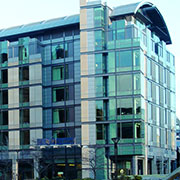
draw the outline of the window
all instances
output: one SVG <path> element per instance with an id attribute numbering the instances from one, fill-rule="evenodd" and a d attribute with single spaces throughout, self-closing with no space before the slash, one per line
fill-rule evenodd
<path id="1" fill-rule="evenodd" d="M 19 60 L 27 60 L 29 56 L 29 50 L 28 45 L 22 45 L 20 46 L 19 47 Z"/>
<path id="2" fill-rule="evenodd" d="M 114 41 L 115 39 L 116 31 L 114 30 L 109 30 L 108 33 L 108 41 Z"/>
<path id="3" fill-rule="evenodd" d="M 140 50 L 134 50 L 133 53 L 133 64 L 134 70 L 139 70 L 140 68 Z"/>
<path id="4" fill-rule="evenodd" d="M 122 139 L 134 138 L 133 137 L 133 123 L 122 123 L 122 131 L 121 129 L 122 133 Z"/>
<path id="5" fill-rule="evenodd" d="M 105 22 L 104 21 L 104 8 L 102 7 L 97 7 L 99 8 L 94 8 L 94 25 L 95 27 L 99 27 L 104 26 Z"/>
<path id="6" fill-rule="evenodd" d="M 151 48 L 152 52 L 155 52 L 155 43 L 153 39 L 151 39 Z"/>
<path id="7" fill-rule="evenodd" d="M 67 100 L 73 100 L 74 98 L 74 86 L 72 85 L 71 85 L 64 87 L 65 86 L 54 88 L 53 89 L 53 102 L 57 102 Z"/>
<path id="8" fill-rule="evenodd" d="M 125 29 L 125 39 L 129 39 L 133 38 L 133 26 L 127 26 Z"/>
<path id="9" fill-rule="evenodd" d="M 29 145 L 30 143 L 30 131 L 28 130 L 23 130 L 21 131 L 20 132 L 20 145 Z"/>
<path id="10" fill-rule="evenodd" d="M 166 52 L 166 58 L 167 62 L 170 62 L 170 54 L 167 50 Z"/>
<path id="11" fill-rule="evenodd" d="M 8 70 L 6 68 L 5 70 L 1 70 L 1 80 L 2 84 L 4 84 L 8 83 Z"/>
<path id="12" fill-rule="evenodd" d="M 8 90 L 3 90 L 2 93 L 2 105 L 7 105 L 8 103 Z"/>
<path id="13" fill-rule="evenodd" d="M 53 88 L 53 102 L 55 102 L 64 101 L 65 99 L 65 92 L 63 91 L 65 91 L 64 87 L 60 87 L 56 88 Z"/>
<path id="14" fill-rule="evenodd" d="M 95 31 L 95 49 L 98 50 L 103 50 L 104 49 L 105 41 L 105 36 L 104 38 L 105 34 L 104 36 L 104 31 L 100 30 L 102 31 L 98 30 L 100 31 Z"/>
<path id="15" fill-rule="evenodd" d="M 97 124 L 96 127 L 96 136 L 97 140 L 104 140 L 105 138 L 105 125 L 101 124 Z"/>
<path id="16" fill-rule="evenodd" d="M 63 43 L 57 44 L 52 46 L 52 58 L 53 60 L 67 57 L 72 57 L 73 55 L 73 42 L 71 41 L 69 42 L 65 42 L 65 44 Z"/>
<path id="17" fill-rule="evenodd" d="M 19 47 L 17 46 L 12 46 L 11 48 L 11 45 L 8 49 L 8 58 L 11 58 L 18 57 L 18 53 Z"/>
<path id="18" fill-rule="evenodd" d="M 104 77 L 96 77 L 95 81 L 96 87 L 96 97 L 109 96 L 115 96 L 115 76 L 111 76 L 107 77 L 108 76 Z"/>
<path id="19" fill-rule="evenodd" d="M 61 66 L 53 67 L 53 81 L 59 80 L 63 80 L 64 78 L 64 67 L 62 64 Z"/>
<path id="20" fill-rule="evenodd" d="M 19 70 L 19 77 L 20 81 L 28 81 L 29 79 L 29 66 L 22 66 L 24 67 L 20 67 Z"/>
<path id="21" fill-rule="evenodd" d="M 163 85 L 164 79 L 163 74 L 165 73 L 163 72 L 164 70 L 162 66 L 159 66 L 159 81 L 161 85 Z"/>
<path id="22" fill-rule="evenodd" d="M 20 92 L 19 90 L 20 93 L 20 97 L 19 95 L 20 99 L 20 103 L 24 103 L 29 102 L 29 88 L 28 87 L 26 88 L 20 88 Z"/>
<path id="23" fill-rule="evenodd" d="M 53 137 L 56 138 L 66 138 L 67 136 L 67 130 L 65 129 L 60 129 L 62 130 L 57 130 L 53 132 Z"/>
<path id="24" fill-rule="evenodd" d="M 1 141 L 0 145 L 3 146 L 8 146 L 8 139 L 9 141 L 8 136 L 8 132 L 0 132 L 0 143 Z"/>
<path id="25" fill-rule="evenodd" d="M 96 74 L 104 73 L 105 71 L 105 57 L 101 54 L 96 54 L 95 57 L 95 70 Z"/>
<path id="26" fill-rule="evenodd" d="M 65 67 L 65 77 L 66 79 L 70 79 L 73 78 L 73 73 L 74 75 L 73 71 L 74 73 L 74 67 L 73 69 L 74 64 L 70 63 L 72 64 L 66 64 Z"/>
<path id="27" fill-rule="evenodd" d="M 53 137 L 56 138 L 65 138 L 69 137 L 74 138 L 75 132 L 74 128 L 65 128 L 67 129 L 62 129 L 54 130 L 53 133 Z"/>
<path id="28" fill-rule="evenodd" d="M 125 39 L 125 30 L 123 29 L 117 29 L 117 35 L 116 39 L 118 40 L 122 40 Z"/>
<path id="29" fill-rule="evenodd" d="M 115 76 L 109 76 L 107 80 L 106 79 L 107 83 L 107 91 L 106 89 L 107 93 L 106 92 L 107 95 L 108 96 L 115 96 Z"/>
<path id="30" fill-rule="evenodd" d="M 119 51 L 121 52 L 117 52 L 116 63 L 116 71 L 128 71 L 132 70 L 132 52 L 130 51 Z"/>
<path id="31" fill-rule="evenodd" d="M 157 146 L 160 147 L 160 129 L 158 128 L 156 129 L 157 137 L 156 135 L 157 141 Z"/>
<path id="32" fill-rule="evenodd" d="M 135 115 L 137 115 L 141 114 L 141 99 L 139 98 L 135 98 L 134 101 L 134 111 Z"/>
<path id="33" fill-rule="evenodd" d="M 30 114 L 29 113 L 29 109 L 21 109 L 20 112 L 20 124 L 29 124 Z"/>
<path id="34" fill-rule="evenodd" d="M 75 29 L 77 30 L 74 30 L 74 35 L 79 35 L 80 33 L 79 29 Z"/>
<path id="35" fill-rule="evenodd" d="M 105 105 L 103 101 L 96 101 L 96 121 L 101 121 L 105 120 L 104 117 L 106 116 Z"/>
<path id="36" fill-rule="evenodd" d="M 167 87 L 170 88 L 171 84 L 171 80 L 172 80 L 170 75 L 170 71 L 166 70 L 167 78 Z"/>
<path id="37" fill-rule="evenodd" d="M 139 122 L 134 123 L 134 124 L 133 126 L 133 122 L 124 123 L 123 121 L 123 123 L 119 123 L 117 127 L 118 129 L 117 128 L 118 133 L 118 137 L 122 138 L 123 139 L 134 138 L 138 139 L 139 138 L 144 138 L 144 132 L 143 123 Z"/>
<path id="38" fill-rule="evenodd" d="M 169 129 L 165 128 L 165 144 L 168 145 L 168 130 Z"/>
<path id="39" fill-rule="evenodd" d="M 62 38 L 63 36 L 63 32 L 59 31 L 53 31 L 52 34 L 52 39 Z"/>
<path id="40" fill-rule="evenodd" d="M 74 122 L 74 108 L 72 107 L 66 107 L 66 109 L 62 108 L 54 109 L 53 112 L 53 123 L 55 124 L 69 122 Z"/>
<path id="41" fill-rule="evenodd" d="M 163 57 L 163 47 L 160 43 L 158 46 L 159 50 L 159 56 L 162 57 Z M 162 43 L 162 42 L 161 41 L 161 43 Z"/>
<path id="42" fill-rule="evenodd" d="M 65 87 L 64 86 L 55 88 L 53 88 L 53 102 L 58 102 L 68 100 L 73 100 L 74 98 L 74 87 L 73 85 L 69 85 Z"/>
<path id="43" fill-rule="evenodd" d="M 53 112 L 53 122 L 54 124 L 63 123 L 65 122 L 65 109 L 63 108 L 59 108 L 61 109 L 54 109 Z"/>
<path id="44" fill-rule="evenodd" d="M 134 94 L 140 94 L 141 89 L 140 85 L 141 87 L 141 81 L 140 83 L 141 79 L 141 75 L 139 74 L 134 74 Z"/>
<path id="45" fill-rule="evenodd" d="M 105 79 L 102 78 L 104 77 L 97 77 L 95 78 L 96 90 L 96 97 L 100 97 L 104 96 L 106 92 Z"/>
<path id="46" fill-rule="evenodd" d="M 0 57 L 0 61 L 3 65 L 3 63 L 7 63 L 8 59 L 8 52 L 7 54 L 8 42 L 6 41 L 2 41 L 4 42 L 0 42 L 1 52 Z"/>
<path id="47" fill-rule="evenodd" d="M 73 46 L 73 42 L 66 42 L 65 45 L 65 57 L 72 57 L 73 55 L 73 48 L 74 50 Z"/>
<path id="48" fill-rule="evenodd" d="M 8 61 L 8 54 L 6 53 L 1 53 L 0 55 L 1 63 L 4 63 Z"/>
<path id="49" fill-rule="evenodd" d="M 108 73 L 113 72 L 115 72 L 115 53 L 114 52 L 110 52 L 109 54 L 108 52 L 107 61 L 107 71 Z"/>
<path id="50" fill-rule="evenodd" d="M 48 40 L 50 40 L 50 34 L 43 34 L 43 41 Z"/>
<path id="51" fill-rule="evenodd" d="M 8 125 L 8 111 L 1 111 L 0 116 L 0 125 Z"/>
<path id="52" fill-rule="evenodd" d="M 123 19 L 116 21 L 117 29 L 124 29 L 125 27 L 125 20 Z"/>
<path id="53" fill-rule="evenodd" d="M 73 78 L 73 64 L 67 64 L 64 66 L 65 65 L 60 65 L 52 68 L 52 77 L 53 81 L 60 80 L 69 79 Z"/>
<path id="54" fill-rule="evenodd" d="M 161 87 L 159 89 L 159 104 L 162 106 L 164 106 L 164 89 L 165 88 Z"/>
<path id="55" fill-rule="evenodd" d="M 65 31 L 65 35 L 66 37 L 71 36 L 72 36 L 72 31 Z"/>
<path id="56" fill-rule="evenodd" d="M 156 87 L 157 87 L 155 83 L 152 82 L 152 100 L 155 104 L 156 102 L 156 95 L 157 97 L 156 92 Z M 166 99 L 165 98 L 165 100 L 166 100 Z"/>
<path id="57" fill-rule="evenodd" d="M 128 95 L 133 93 L 132 86 L 132 75 L 130 74 L 131 75 L 127 74 L 129 75 L 121 75 L 117 76 L 117 95 Z"/>
<path id="58" fill-rule="evenodd" d="M 75 118 L 74 115 L 75 117 L 74 112 L 74 107 L 66 107 L 66 122 L 74 122 L 75 120 Z"/>
<path id="59" fill-rule="evenodd" d="M 131 98 L 128 98 L 124 99 L 117 99 L 117 116 L 122 116 L 122 118 L 127 118 L 131 116 L 128 116 L 133 114 L 133 100 Z"/>
<path id="60" fill-rule="evenodd" d="M 65 57 L 64 50 L 64 45 L 62 42 L 61 44 L 53 45 L 52 48 L 52 58 L 53 60 L 63 58 Z"/>
<path id="61" fill-rule="evenodd" d="M 37 42 L 39 41 L 34 41 L 36 42 L 31 42 L 29 45 L 29 55 L 32 55 L 41 53 L 41 48 L 39 43 Z"/>
<path id="62" fill-rule="evenodd" d="M 141 123 L 135 123 L 135 138 L 142 138 L 141 131 Z"/>
<path id="63" fill-rule="evenodd" d="M 29 38 L 28 37 L 26 38 L 20 38 L 19 41 L 19 60 L 24 61 L 24 60 L 28 60 L 29 56 Z"/>
<path id="64" fill-rule="evenodd" d="M 116 103 L 115 99 L 109 99 L 108 108 L 108 120 L 115 120 L 116 118 Z"/>
<path id="65" fill-rule="evenodd" d="M 107 120 L 107 116 L 108 118 L 108 120 L 114 120 L 116 117 L 115 99 L 111 99 L 108 101 L 104 100 L 103 102 L 103 100 L 99 101 L 96 101 L 96 121 L 103 121 Z"/>
<path id="66" fill-rule="evenodd" d="M 69 85 L 67 86 L 66 87 L 66 100 L 73 100 L 74 98 L 74 86 L 73 85 Z"/>

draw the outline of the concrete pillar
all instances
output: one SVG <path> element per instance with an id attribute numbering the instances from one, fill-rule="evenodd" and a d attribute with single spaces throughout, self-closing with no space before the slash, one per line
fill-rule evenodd
<path id="1" fill-rule="evenodd" d="M 161 163 L 161 167 L 160 165 L 161 171 L 160 169 L 160 174 L 164 174 L 164 158 L 162 158 Z"/>
<path id="2" fill-rule="evenodd" d="M 13 180 L 18 180 L 18 163 L 17 159 L 13 159 L 12 162 L 12 174 Z"/>
<path id="3" fill-rule="evenodd" d="M 132 171 L 133 175 L 137 175 L 138 173 L 138 163 L 137 156 L 133 156 L 132 161 Z"/>
<path id="4" fill-rule="evenodd" d="M 38 167 L 39 169 L 38 165 L 39 167 L 39 162 L 36 160 L 38 159 L 34 159 L 34 163 L 33 161 L 34 165 L 34 179 L 39 178 Z"/>
<path id="5" fill-rule="evenodd" d="M 157 174 L 157 166 L 156 162 L 157 160 L 155 155 L 154 158 L 152 160 L 152 174 Z"/>
<path id="6" fill-rule="evenodd" d="M 167 164 L 168 164 L 167 171 L 168 174 L 171 173 L 171 159 L 168 159 Z"/>
<path id="7" fill-rule="evenodd" d="M 148 169 L 148 159 L 146 155 L 145 158 L 143 161 L 143 174 L 146 175 L 147 175 Z"/>

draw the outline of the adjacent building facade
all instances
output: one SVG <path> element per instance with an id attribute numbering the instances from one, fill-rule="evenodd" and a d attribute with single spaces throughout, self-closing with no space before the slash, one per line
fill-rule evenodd
<path id="1" fill-rule="evenodd" d="M 116 136 L 119 140 L 118 145 L 117 163 L 118 169 L 124 169 L 127 174 L 159 174 L 168 173 L 173 169 L 176 156 L 175 129 L 176 121 L 175 94 L 175 60 L 173 55 L 166 49 L 166 45 L 171 44 L 171 39 L 165 22 L 159 10 L 152 4 L 148 2 L 144 2 L 120 6 L 112 9 L 100 1 L 94 1 L 80 0 L 80 15 L 70 16 L 2 30 L 0 32 L 0 48 L 1 60 L 0 77 L 1 81 L 0 92 L 1 99 L 0 124 L 1 131 L 0 135 L 1 143 L 0 170 L 3 178 L 9 178 L 24 179 L 48 176 L 63 176 L 69 179 L 92 177 L 96 176 L 97 179 L 111 179 L 115 171 L 115 164 L 114 145 L 112 139 Z"/>

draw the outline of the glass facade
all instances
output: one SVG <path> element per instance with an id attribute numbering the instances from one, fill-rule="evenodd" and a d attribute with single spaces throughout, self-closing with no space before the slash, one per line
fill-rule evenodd
<path id="1" fill-rule="evenodd" d="M 51 31 L 48 30 L 40 35 L 38 33 L 28 37 L 23 34 L 14 39 L 9 38 L 9 39 L 0 43 L 0 126 L 1 130 L 0 139 L 0 149 L 5 149 L 16 152 L 18 150 L 19 155 L 26 151 L 29 152 L 29 147 L 37 147 L 37 139 L 50 138 L 48 139 L 59 138 L 71 138 L 79 144 L 81 143 L 80 128 L 80 100 L 80 32 L 77 24 L 72 24 L 72 30 L 66 28 L 58 27 Z M 76 178 L 81 177 L 81 172 L 79 167 L 78 174 L 74 169 L 81 166 L 80 163 L 80 151 L 78 148 L 73 152 L 74 158 L 69 158 L 69 162 L 66 162 L 70 168 L 73 172 L 71 177 Z M 34 178 L 34 171 L 33 167 L 30 172 L 27 166 L 27 172 L 23 171 L 21 167 L 22 163 L 19 159 L 19 172 L 22 172 L 21 176 L 25 178 Z M 64 157 L 65 151 L 61 152 L 60 151 L 61 157 L 56 164 L 56 175 L 49 173 L 45 175 L 51 178 L 58 175 L 59 169 L 58 165 L 61 160 L 65 163 Z M 32 156 L 28 155 L 22 155 L 24 159 L 32 167 L 34 161 Z M 78 156 L 78 164 L 74 161 L 75 156 Z M 33 150 L 34 155 L 39 152 Z M 10 174 L 14 170 L 10 167 Z M 43 162 L 42 166 L 49 161 Z M 72 163 L 75 168 L 71 168 Z M 61 171 L 66 171 L 65 169 L 61 169 Z"/>
<path id="2" fill-rule="evenodd" d="M 93 144 L 104 149 L 106 154 L 106 160 L 110 160 L 113 165 L 114 162 L 114 147 L 111 138 L 119 137 L 118 150 L 118 168 L 124 168 L 130 174 L 134 173 L 145 174 L 148 168 L 152 172 L 162 173 L 159 168 L 155 169 L 152 165 L 153 158 L 157 158 L 159 162 L 163 163 L 162 160 L 168 153 L 172 152 L 169 161 L 173 161 L 175 158 L 174 134 L 175 130 L 175 94 L 174 81 L 175 75 L 174 56 L 166 50 L 166 46 L 169 42 L 158 32 L 149 28 L 142 17 L 126 14 L 120 14 L 125 11 L 119 7 L 112 11 L 108 17 L 108 8 L 100 4 L 91 7 L 87 2 L 88 8 L 85 6 L 89 18 L 91 8 L 94 23 L 91 24 L 87 22 L 87 27 L 81 26 L 82 35 L 85 31 L 88 35 L 83 38 L 89 42 L 87 49 L 83 42 L 81 49 L 86 48 L 86 51 L 81 51 L 81 60 L 82 64 L 81 71 L 83 75 L 83 79 L 88 80 L 81 83 L 81 94 L 87 86 L 87 97 L 82 97 L 82 120 L 89 127 L 83 127 L 91 134 L 89 138 L 89 145 Z M 100 173 L 97 169 L 98 179 L 108 179 L 106 172 Z M 158 26 L 160 26 L 149 15 L 142 13 L 142 15 L 149 18 Z M 82 139 L 86 145 L 86 131 L 82 132 Z M 137 12 L 138 15 L 144 10 L 142 5 Z M 133 168 L 133 163 L 137 163 L 137 170 Z M 93 136 L 94 126 L 96 131 L 96 137 Z M 161 151 L 161 158 L 157 155 Z M 82 12 L 81 16 L 82 20 L 84 16 Z M 94 108 L 96 116 L 94 120 Z M 146 167 L 146 162 L 150 162 L 147 166 Z M 130 11 L 129 6 L 126 11 Z M 87 60 L 87 66 L 84 65 Z M 94 65 L 93 69 L 90 65 Z M 138 158 L 137 162 L 134 158 Z M 85 75 L 84 71 L 88 72 Z"/>
<path id="3" fill-rule="evenodd" d="M 98 179 L 112 179 L 115 161 L 113 138 L 119 137 L 117 154 L 118 158 L 117 167 L 125 169 L 128 174 L 147 174 L 147 169 L 156 173 L 162 173 L 158 165 L 155 171 L 151 165 L 155 158 L 159 162 L 166 161 L 170 164 L 175 158 L 175 132 L 176 128 L 175 83 L 175 63 L 174 57 L 166 48 L 167 40 L 157 31 L 149 28 L 144 21 L 141 16 L 114 14 L 116 10 L 112 10 L 112 16 L 109 17 L 110 11 L 107 6 L 98 2 L 88 2 L 87 7 L 83 7 L 80 21 L 75 22 L 79 16 L 72 17 L 71 22 L 68 21 L 69 17 L 52 20 L 40 24 L 30 25 L 29 31 L 5 37 L 0 35 L 1 40 L 0 45 L 0 126 L 1 130 L 0 137 L 0 149 L 4 148 L 10 151 L 12 156 L 17 162 L 11 160 L 12 166 L 11 171 L 16 171 L 12 168 L 19 166 L 19 172 L 28 179 L 32 179 L 35 173 L 27 165 L 26 172 L 22 171 L 23 164 L 20 159 L 25 157 L 25 162 L 35 163 L 35 159 L 27 152 L 34 151 L 40 147 L 35 140 L 40 139 L 46 141 L 45 150 L 40 150 L 43 156 L 40 166 L 45 166 L 53 160 L 53 166 L 46 172 L 41 174 L 51 179 L 59 173 L 63 172 L 63 178 L 76 179 L 84 177 L 85 167 L 82 155 L 87 154 L 85 151 L 93 147 L 96 156 L 102 160 L 97 162 L 98 167 L 96 173 Z M 56 141 L 63 141 L 63 147 L 58 145 L 56 150 L 53 149 Z M 144 5 L 136 13 L 144 13 Z M 51 149 L 51 157 L 48 153 L 47 149 Z M 149 16 L 154 24 L 158 26 L 154 20 Z M 33 30 L 38 25 L 38 31 Z M 13 32 L 20 31 L 14 28 Z M 72 139 L 72 145 L 68 143 Z M 28 155 L 23 154 L 25 150 Z M 152 6 L 153 11 L 157 10 Z M 136 163 L 137 168 L 133 168 Z"/>

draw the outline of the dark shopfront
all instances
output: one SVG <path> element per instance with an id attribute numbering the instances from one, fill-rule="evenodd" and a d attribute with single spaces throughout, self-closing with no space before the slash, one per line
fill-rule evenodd
<path id="1" fill-rule="evenodd" d="M 60 146 L 56 148 L 54 148 L 53 146 L 49 148 L 44 148 L 42 151 L 42 157 L 43 157 L 40 162 L 40 167 L 43 167 L 43 171 L 41 172 L 40 173 L 41 178 L 46 177 L 50 178 L 60 176 L 58 177 L 62 177 L 68 180 L 69 179 L 70 180 L 74 179 L 81 178 L 81 148 L 76 146 Z"/>

